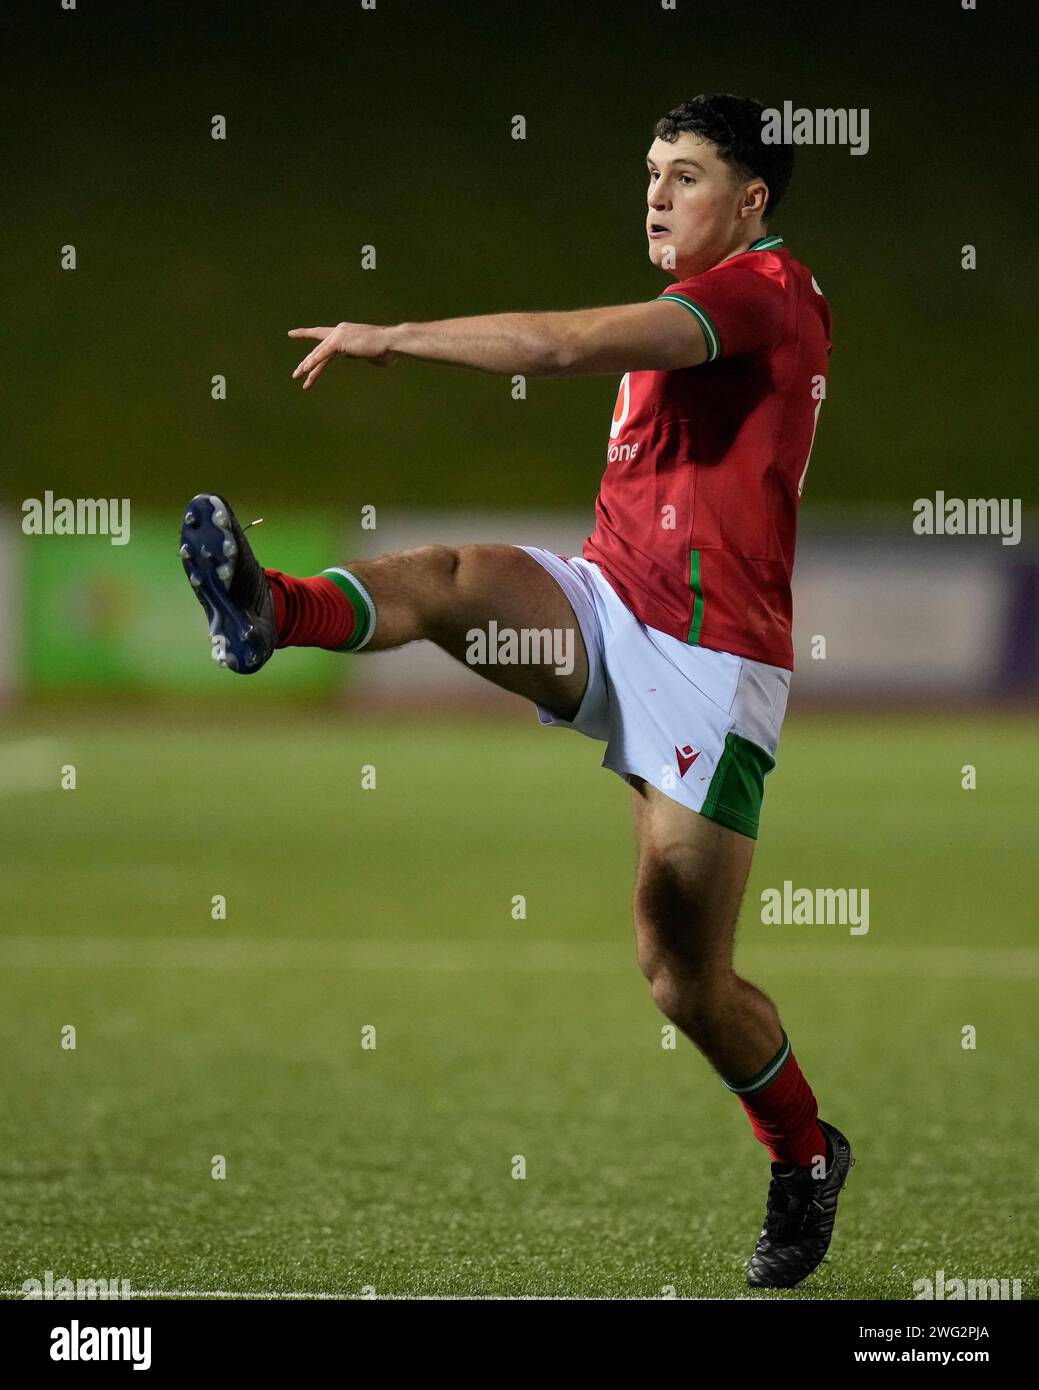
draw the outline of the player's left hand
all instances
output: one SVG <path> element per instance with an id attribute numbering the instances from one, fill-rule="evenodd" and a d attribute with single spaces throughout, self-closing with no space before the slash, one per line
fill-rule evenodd
<path id="1" fill-rule="evenodd" d="M 389 350 L 387 343 L 387 329 L 383 326 L 342 322 L 334 327 L 295 328 L 287 333 L 290 338 L 307 338 L 320 340 L 319 345 L 302 360 L 291 375 L 294 380 L 304 376 L 303 389 L 308 389 L 335 355 L 367 360 L 376 366 L 388 366 L 394 361 L 396 354 Z"/>

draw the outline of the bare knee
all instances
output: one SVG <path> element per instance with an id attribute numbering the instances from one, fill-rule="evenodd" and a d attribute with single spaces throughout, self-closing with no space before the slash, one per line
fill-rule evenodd
<path id="1" fill-rule="evenodd" d="M 440 544 L 431 544 L 407 553 L 408 596 L 417 614 L 426 621 L 435 623 L 450 611 L 460 564 L 460 553 L 458 548 Z"/>
<path id="2" fill-rule="evenodd" d="M 438 641 L 456 636 L 460 622 L 480 621 L 489 596 L 500 583 L 500 561 L 490 555 L 490 548 L 480 544 L 464 544 L 457 547 L 430 545 L 420 551 L 424 561 L 425 583 L 417 601 L 428 628 L 428 635 Z"/>
<path id="3" fill-rule="evenodd" d="M 457 574 L 460 562 L 460 549 L 442 544 L 432 544 L 418 548 L 413 553 L 416 561 L 432 584 L 451 585 Z"/>
<path id="4" fill-rule="evenodd" d="M 738 988 L 738 980 L 730 966 L 699 961 L 690 962 L 686 956 L 656 951 L 642 967 L 649 981 L 653 1002 L 662 1015 L 681 1029 L 689 1038 L 702 1047 L 708 1046 L 724 1031 L 733 1011 L 733 1004 Z"/>

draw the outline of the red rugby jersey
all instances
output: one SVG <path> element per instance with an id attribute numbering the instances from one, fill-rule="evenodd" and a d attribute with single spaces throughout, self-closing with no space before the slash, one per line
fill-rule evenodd
<path id="1" fill-rule="evenodd" d="M 621 379 L 592 535 L 584 542 L 583 557 L 599 565 L 615 590 L 642 623 L 688 642 L 792 669 L 791 590 L 797 511 L 824 389 L 831 343 L 829 307 L 809 270 L 790 256 L 779 236 L 766 236 L 749 249 L 701 274 L 673 284 L 659 297 L 676 300 L 675 313 L 691 312 L 702 326 L 710 350 L 706 363 L 682 370 L 629 372 Z"/>

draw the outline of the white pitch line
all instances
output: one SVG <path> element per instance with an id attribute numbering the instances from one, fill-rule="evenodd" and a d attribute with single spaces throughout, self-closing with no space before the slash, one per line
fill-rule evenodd
<path id="1" fill-rule="evenodd" d="M 358 1294 L 294 1291 L 257 1291 L 253 1292 L 213 1290 L 132 1290 L 127 1298 L 98 1299 L 38 1298 L 26 1299 L 22 1289 L 0 1289 L 0 1297 L 16 1296 L 22 1301 L 118 1303 L 138 1299 L 175 1299 L 179 1298 L 284 1301 L 360 1301 L 364 1302 L 401 1301 L 610 1301 L 636 1302 L 761 1301 L 747 1296 L 737 1296 L 729 1300 L 709 1296 L 664 1298 L 651 1296 L 539 1295 L 491 1295 L 469 1294 L 443 1295 L 389 1294 L 368 1298 Z"/>
<path id="2" fill-rule="evenodd" d="M 635 970 L 633 950 L 625 943 L 522 941 L 487 935 L 469 940 L 406 940 L 325 938 L 254 938 L 234 936 L 233 929 L 221 926 L 211 936 L 93 937 L 0 934 L 0 965 L 6 969 L 167 970 L 229 971 L 272 970 L 446 973 L 616 974 Z M 737 968 L 755 973 L 816 975 L 844 977 L 893 975 L 953 979 L 993 978 L 1011 980 L 1039 979 L 1039 947 L 900 946 L 883 944 L 871 938 L 852 938 L 840 927 L 805 928 L 831 944 L 749 944 L 737 949 Z"/>
<path id="3" fill-rule="evenodd" d="M 27 1298 L 23 1290 L 19 1289 L 0 1289 L 0 1297 L 14 1296 L 23 1301 L 72 1302 L 96 1302 L 117 1303 L 136 1299 L 189 1298 L 287 1300 L 361 1300 L 359 1295 L 340 1293 L 290 1291 L 286 1292 L 278 1291 L 176 1290 L 153 1289 L 143 1290 L 131 1290 L 127 1297 L 86 1299 L 68 1298 L 58 1298 L 44 1299 L 38 1296 Z"/>

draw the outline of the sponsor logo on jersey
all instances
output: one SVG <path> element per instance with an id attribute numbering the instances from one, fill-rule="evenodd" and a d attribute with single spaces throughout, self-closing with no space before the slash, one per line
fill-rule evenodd
<path id="1" fill-rule="evenodd" d="M 610 428 L 610 438 L 615 441 L 626 424 L 630 409 L 630 387 L 629 374 L 625 373 L 621 380 Z M 609 445 L 606 460 L 610 463 L 635 459 L 640 446 L 639 442 L 620 444 L 614 442 Z"/>
<path id="2" fill-rule="evenodd" d="M 610 439 L 616 439 L 620 433 L 627 419 L 630 407 L 630 392 L 629 373 L 625 373 L 621 379 L 619 386 L 617 399 L 614 408 L 610 431 Z"/>
<path id="3" fill-rule="evenodd" d="M 685 774 L 700 755 L 701 750 L 694 750 L 692 746 L 688 744 L 680 749 L 675 745 L 675 752 L 679 769 L 680 777 L 684 778 Z"/>

